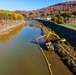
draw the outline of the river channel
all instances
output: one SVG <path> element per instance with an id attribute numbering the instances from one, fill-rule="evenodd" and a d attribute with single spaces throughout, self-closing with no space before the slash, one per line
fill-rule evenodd
<path id="1" fill-rule="evenodd" d="M 36 41 L 34 40 L 39 36 L 41 36 L 41 29 L 39 28 L 35 28 L 28 26 L 23 26 L 25 27 L 21 27 L 18 31 L 18 28 L 16 32 L 16 30 L 10 31 L 12 32 L 7 35 L 2 36 L 0 39 L 0 75 L 50 75 L 49 72 L 47 65 L 43 56 L 37 45 Z M 31 22 L 33 21 L 27 23 L 30 23 L 28 24 L 34 23 L 35 25 L 35 22 Z"/>

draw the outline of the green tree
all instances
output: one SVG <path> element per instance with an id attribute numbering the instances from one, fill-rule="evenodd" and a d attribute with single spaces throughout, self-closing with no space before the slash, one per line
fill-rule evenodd
<path id="1" fill-rule="evenodd" d="M 45 16 L 42 12 L 40 15 L 40 17 L 44 17 Z"/>
<path id="2" fill-rule="evenodd" d="M 18 14 L 18 20 L 24 20 L 24 17 L 20 14 Z"/>
<path id="3" fill-rule="evenodd" d="M 5 20 L 23 20 L 25 18 L 23 16 L 13 12 L 8 11 L 0 10 L 0 20 L 4 19 Z"/>
<path id="4" fill-rule="evenodd" d="M 70 18 L 71 16 L 72 15 L 68 13 L 64 13 L 60 15 L 63 16 L 65 19 L 65 17 Z"/>
<path id="5" fill-rule="evenodd" d="M 73 14 L 74 15 L 76 16 L 76 11 L 74 11 Z"/>
<path id="6" fill-rule="evenodd" d="M 65 17 L 62 16 L 58 17 L 58 23 L 64 23 L 64 18 Z"/>
<path id="7" fill-rule="evenodd" d="M 13 20 L 17 20 L 18 17 L 16 13 L 12 13 L 13 19 Z"/>

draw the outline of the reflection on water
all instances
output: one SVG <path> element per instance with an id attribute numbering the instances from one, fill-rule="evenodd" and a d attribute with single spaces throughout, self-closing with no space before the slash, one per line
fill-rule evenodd
<path id="1" fill-rule="evenodd" d="M 12 32 L 8 34 L 10 35 L 6 35 L 9 40 L 10 37 L 10 40 L 5 41 L 7 42 L 1 43 L 0 44 L 0 75 L 50 75 L 45 61 L 43 56 L 37 45 L 36 41 L 34 40 L 39 36 L 41 36 L 41 30 L 38 28 L 35 29 L 31 27 L 27 26 L 23 27 L 22 31 L 21 28 L 17 28 L 16 30 L 12 31 L 10 31 Z M 14 36 L 13 35 L 17 34 L 18 32 L 18 35 Z M 4 41 L 6 38 L 5 36 Z M 18 31 L 21 30 L 20 32 Z"/>
<path id="2" fill-rule="evenodd" d="M 27 24 L 30 24 L 28 25 L 33 24 L 39 24 L 38 21 L 32 20 L 31 21 L 27 21 Z"/>
<path id="3" fill-rule="evenodd" d="M 0 38 L 0 42 L 5 42 L 9 40 L 10 38 L 19 33 L 19 32 L 23 27 L 23 25 L 19 26 L 13 29 L 6 34 L 1 35 Z"/>

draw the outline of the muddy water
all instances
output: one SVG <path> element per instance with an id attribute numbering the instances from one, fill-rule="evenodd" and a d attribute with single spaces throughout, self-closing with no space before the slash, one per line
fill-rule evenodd
<path id="1" fill-rule="evenodd" d="M 7 40 L 2 42 L 1 40 L 0 42 L 0 75 L 50 75 L 45 61 L 43 56 L 39 49 L 35 40 L 37 37 L 41 35 L 41 30 L 38 28 L 33 28 L 29 26 L 26 26 L 22 28 L 22 31 L 21 28 L 19 32 L 17 32 L 17 34 L 12 36 Z M 15 33 L 11 33 L 9 34 L 13 34 Z M 4 37 L 7 38 L 7 37 L 8 36 Z"/>

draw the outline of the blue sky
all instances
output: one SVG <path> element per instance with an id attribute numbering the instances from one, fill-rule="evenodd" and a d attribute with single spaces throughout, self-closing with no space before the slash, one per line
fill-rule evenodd
<path id="1" fill-rule="evenodd" d="M 57 3 L 71 1 L 69 0 L 0 0 L 0 9 L 8 10 L 12 11 L 17 10 L 28 10 L 26 11 L 38 9 L 52 5 L 56 4 Z"/>

